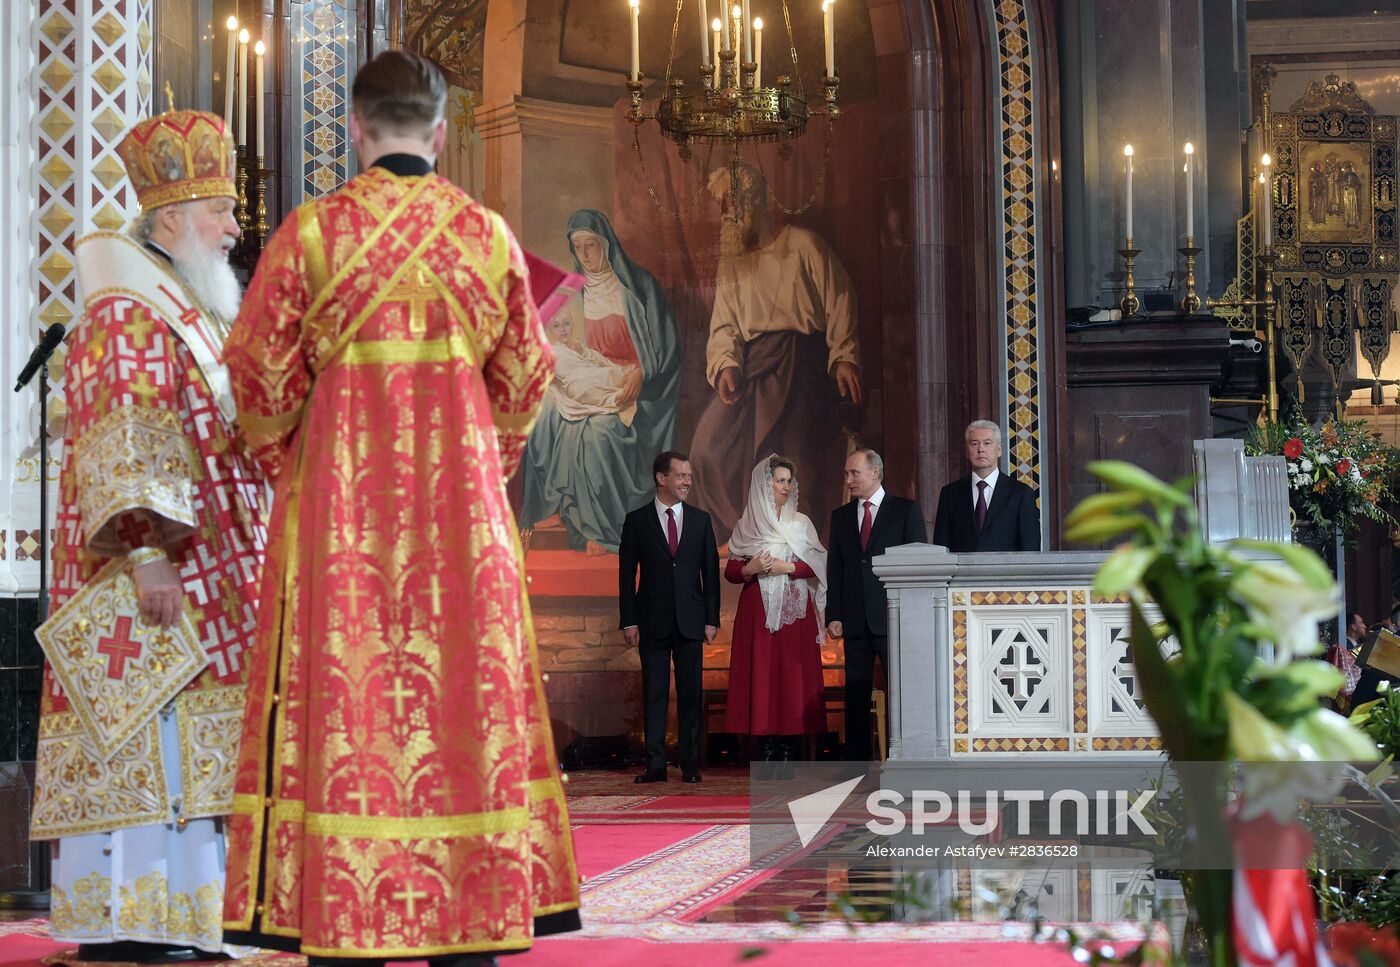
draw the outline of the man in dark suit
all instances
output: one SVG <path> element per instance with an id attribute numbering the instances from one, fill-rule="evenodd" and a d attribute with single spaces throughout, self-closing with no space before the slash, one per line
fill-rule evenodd
<path id="1" fill-rule="evenodd" d="M 887 669 L 887 600 L 883 585 L 873 571 L 872 559 L 893 547 L 927 540 L 923 514 L 915 501 L 887 494 L 883 487 L 883 461 L 877 452 L 860 448 L 849 455 L 845 465 L 845 484 L 854 499 L 833 511 L 829 531 L 826 616 L 830 636 L 845 639 L 845 758 L 850 761 L 870 760 L 870 708 L 876 656 Z"/>
<path id="2" fill-rule="evenodd" d="M 624 521 L 619 548 L 619 591 L 620 623 L 628 644 L 639 647 L 643 682 L 646 770 L 634 780 L 639 783 L 667 781 L 665 740 L 671 666 L 674 662 L 679 725 L 678 756 L 684 782 L 701 782 L 699 752 L 702 699 L 702 643 L 713 642 L 719 627 L 720 591 L 717 547 L 710 517 L 704 512 L 683 502 L 692 487 L 692 466 L 684 454 L 669 451 L 658 456 L 652 466 L 657 495 L 653 501 L 629 513 Z"/>
<path id="3" fill-rule="evenodd" d="M 1041 550 L 1039 517 L 1035 491 L 998 469 L 1002 451 L 1000 427 L 991 421 L 979 420 L 970 424 L 965 431 L 965 445 L 971 473 L 945 486 L 941 491 L 935 519 L 933 543 L 947 548 L 954 553 L 1001 551 L 1037 551 Z"/>

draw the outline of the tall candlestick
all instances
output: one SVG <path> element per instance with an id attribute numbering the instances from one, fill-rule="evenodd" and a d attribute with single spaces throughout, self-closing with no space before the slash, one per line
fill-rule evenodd
<path id="1" fill-rule="evenodd" d="M 248 47 L 250 36 L 247 28 L 239 30 L 240 58 L 238 85 L 238 108 L 239 126 L 238 144 L 243 147 L 248 146 L 247 131 L 248 114 L 247 97 Z"/>
<path id="2" fill-rule="evenodd" d="M 702 56 L 701 65 L 711 64 L 710 46 L 708 6 L 707 0 L 699 0 L 698 5 L 700 20 L 701 48 Z"/>
<path id="3" fill-rule="evenodd" d="M 714 18 L 712 25 L 714 48 L 714 57 L 712 62 L 713 70 L 713 81 L 712 86 L 717 90 L 719 86 L 719 69 L 721 45 L 722 25 L 722 18 Z"/>
<path id="4" fill-rule="evenodd" d="M 1126 237 L 1131 240 L 1133 236 L 1132 214 L 1133 210 L 1132 200 L 1133 148 L 1131 144 L 1126 144 L 1123 150 L 1126 162 L 1125 189 L 1126 196 L 1125 203 L 1126 227 Z"/>
<path id="5" fill-rule="evenodd" d="M 639 67 L 639 0 L 629 0 L 631 17 L 631 74 L 630 79 L 634 82 L 638 82 L 640 74 Z"/>
<path id="6" fill-rule="evenodd" d="M 1271 158 L 1268 153 L 1263 153 L 1261 160 L 1262 169 L 1260 176 L 1263 194 L 1263 233 L 1264 245 L 1266 249 L 1270 248 L 1272 243 L 1272 205 Z"/>
<path id="7" fill-rule="evenodd" d="M 237 42 L 238 24 L 236 17 L 230 16 L 226 23 L 228 31 L 227 66 L 224 80 L 226 100 L 224 114 L 226 131 L 232 131 L 234 118 L 235 76 L 235 54 Z"/>
<path id="8" fill-rule="evenodd" d="M 1189 238 L 1194 236 L 1194 145 L 1188 141 L 1184 148 L 1186 159 L 1185 165 L 1186 181 L 1186 234 Z"/>
<path id="9" fill-rule="evenodd" d="M 742 8 L 741 21 L 743 33 L 743 63 L 753 63 L 752 35 L 750 28 L 752 21 L 750 13 L 750 0 L 742 0 Z"/>
<path id="10" fill-rule="evenodd" d="M 834 67 L 834 10 L 835 0 L 824 0 L 823 5 L 824 25 L 825 58 L 826 76 L 830 77 L 835 76 Z"/>
<path id="11" fill-rule="evenodd" d="M 762 59 L 762 38 L 763 22 L 761 18 L 755 18 L 753 22 L 754 38 L 754 61 L 755 66 L 754 81 L 754 89 L 761 87 Z"/>
<path id="12" fill-rule="evenodd" d="M 260 40 L 256 42 L 254 50 L 256 58 L 256 89 L 255 93 L 256 107 L 255 125 L 256 131 L 256 156 L 260 160 L 266 157 L 265 152 L 265 43 Z"/>

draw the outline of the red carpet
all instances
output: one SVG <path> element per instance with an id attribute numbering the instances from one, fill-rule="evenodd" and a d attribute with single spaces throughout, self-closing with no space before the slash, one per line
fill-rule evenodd
<path id="1" fill-rule="evenodd" d="M 529 953 L 500 961 L 504 967 L 518 963 L 530 967 L 576 967 L 582 963 L 595 967 L 666 967 L 694 965 L 753 963 L 765 967 L 891 967 L 895 965 L 931 963 L 943 967 L 998 967 L 1013 964 L 1017 967 L 1071 967 L 1076 963 L 1061 945 L 1018 942 L 982 943 L 873 942 L 810 942 L 794 941 L 755 943 L 658 943 L 641 940 L 561 940 L 541 939 Z"/>
<path id="2" fill-rule="evenodd" d="M 577 826 L 574 830 L 574 839 L 579 872 L 585 879 L 594 877 L 658 851 L 705 829 L 711 824 L 622 826 L 600 825 Z"/>

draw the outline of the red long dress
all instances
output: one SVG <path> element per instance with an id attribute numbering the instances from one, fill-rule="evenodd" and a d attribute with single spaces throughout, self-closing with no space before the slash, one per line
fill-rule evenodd
<path id="1" fill-rule="evenodd" d="M 815 605 L 809 600 L 806 615 L 773 633 L 767 629 L 763 601 L 756 577 L 743 576 L 744 559 L 729 558 L 724 575 L 728 581 L 745 585 L 740 597 L 734 625 L 726 716 L 726 731 L 758 735 L 792 735 L 826 731 L 821 659 Z M 808 565 L 798 560 L 791 578 L 797 580 L 816 577 Z"/>

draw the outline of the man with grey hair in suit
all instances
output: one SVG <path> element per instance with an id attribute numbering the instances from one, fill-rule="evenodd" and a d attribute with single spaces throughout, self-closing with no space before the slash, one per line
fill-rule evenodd
<path id="1" fill-rule="evenodd" d="M 886 493 L 883 484 L 884 464 L 878 452 L 863 448 L 851 452 L 845 464 L 845 486 L 854 499 L 832 511 L 828 551 L 826 619 L 830 636 L 844 639 L 846 761 L 870 760 L 870 710 L 876 656 L 887 667 L 887 602 L 885 589 L 873 570 L 873 559 L 893 547 L 927 540 L 923 513 L 915 501 Z"/>
<path id="2" fill-rule="evenodd" d="M 954 553 L 1001 551 L 1039 551 L 1041 547 L 1039 514 L 1034 490 L 999 469 L 1002 452 L 1001 428 L 992 421 L 976 420 L 965 429 L 965 447 L 971 473 L 942 488 L 935 519 L 933 543 L 944 546 Z"/>

